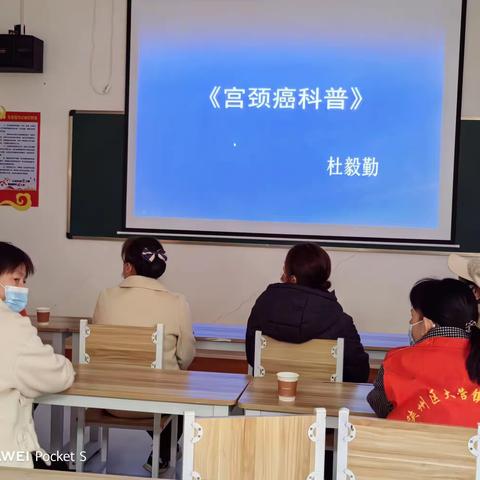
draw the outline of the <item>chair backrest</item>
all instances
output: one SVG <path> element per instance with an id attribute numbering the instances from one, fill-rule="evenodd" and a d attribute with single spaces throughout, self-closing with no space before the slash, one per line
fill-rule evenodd
<path id="1" fill-rule="evenodd" d="M 194 412 L 185 412 L 184 422 L 183 479 L 262 480 L 297 479 L 324 480 L 324 459 L 326 416 L 325 408 L 315 409 L 315 415 L 303 416 L 247 416 L 203 418 L 195 419 Z"/>
<path id="2" fill-rule="evenodd" d="M 154 368 L 162 368 L 164 330 L 162 324 L 157 324 L 154 328 L 150 327 L 101 325 L 98 324 L 89 325 L 87 320 L 81 320 L 79 335 L 79 362 L 97 364 L 123 364 L 143 366 L 150 366 Z"/>
<path id="3" fill-rule="evenodd" d="M 293 371 L 300 374 L 301 378 L 308 378 L 323 381 L 341 382 L 343 378 L 344 339 L 340 338 L 336 340 L 316 339 L 299 344 L 290 343 L 279 341 L 267 336 L 263 336 L 261 331 L 256 331 L 255 338 L 255 348 L 253 373 L 255 377 L 267 374 L 275 374 L 281 371 Z"/>
<path id="4" fill-rule="evenodd" d="M 339 413 L 337 460 L 337 480 L 389 479 L 396 480 L 412 479 L 433 480 L 465 480 L 480 479 L 478 438 L 479 429 L 371 418 L 352 416 L 349 421 L 349 409 L 341 409 Z"/>

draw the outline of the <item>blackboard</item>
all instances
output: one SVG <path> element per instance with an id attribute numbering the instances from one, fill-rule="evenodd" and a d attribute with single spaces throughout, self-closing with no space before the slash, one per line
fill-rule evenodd
<path id="1" fill-rule="evenodd" d="M 70 116 L 70 196 L 68 237 L 117 237 L 117 232 L 123 227 L 123 204 L 125 168 L 125 115 L 121 112 L 85 112 L 71 111 Z"/>
<path id="2" fill-rule="evenodd" d="M 109 238 L 124 236 L 116 233 L 123 230 L 126 166 L 125 149 L 126 133 L 126 119 L 123 112 L 95 112 L 73 111 L 70 114 L 70 137 L 71 137 L 69 222 L 67 234 L 68 238 L 96 237 Z M 459 154 L 456 179 L 457 186 L 454 204 L 454 234 L 453 243 L 459 245 L 461 251 L 480 252 L 480 216 L 479 211 L 480 199 L 478 186 L 480 181 L 480 121 L 462 119 L 460 129 Z M 388 249 L 427 250 L 460 250 L 444 245 L 436 247 L 407 246 L 403 247 L 384 245 L 367 245 L 360 243 L 338 244 L 336 246 L 364 247 Z M 286 243 L 269 239 L 259 243 Z M 222 239 L 209 239 L 209 241 L 222 241 Z M 246 238 L 243 243 L 253 243 Z"/>

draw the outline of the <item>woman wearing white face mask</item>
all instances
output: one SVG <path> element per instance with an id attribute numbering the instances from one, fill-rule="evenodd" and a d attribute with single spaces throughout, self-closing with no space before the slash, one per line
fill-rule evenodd
<path id="1" fill-rule="evenodd" d="M 55 354 L 51 346 L 44 345 L 27 317 L 20 314 L 26 307 L 28 296 L 28 290 L 25 286 L 25 281 L 28 275 L 33 273 L 34 269 L 31 259 L 25 252 L 6 242 L 0 242 L 0 467 L 33 467 L 31 452 L 41 451 L 34 428 L 32 416 L 32 404 L 34 399 L 42 394 L 59 392 L 66 389 L 73 383 L 74 371 L 70 361 L 63 356 Z"/>
<path id="2" fill-rule="evenodd" d="M 409 295 L 412 307 L 409 331 L 412 346 L 395 349 L 388 353 L 376 379 L 373 390 L 369 393 L 367 398 L 372 408 L 379 417 L 415 422 L 434 423 L 472 427 L 476 426 L 480 419 L 480 330 L 476 325 L 478 318 L 477 302 L 471 289 L 463 282 L 449 278 L 441 280 L 426 279 L 416 284 Z"/>

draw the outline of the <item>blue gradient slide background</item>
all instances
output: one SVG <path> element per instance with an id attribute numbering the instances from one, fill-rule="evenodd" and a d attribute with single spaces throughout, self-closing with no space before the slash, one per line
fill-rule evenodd
<path id="1" fill-rule="evenodd" d="M 398 227 L 436 228 L 439 221 L 439 200 L 440 144 L 444 65 L 443 42 L 432 40 L 431 44 L 405 49 L 400 45 L 361 45 L 323 46 L 318 41 L 292 45 L 254 43 L 238 47 L 205 41 L 187 47 L 184 43 L 160 42 L 143 34 L 139 44 L 136 176 L 133 211 L 137 217 L 164 217 Z M 214 85 L 243 88 L 258 87 L 283 88 L 345 88 L 349 97 L 345 111 L 327 110 L 325 99 L 317 112 L 310 106 L 306 110 L 214 109 L 208 98 Z M 329 156 L 375 156 L 379 164 L 378 177 L 328 176 L 327 168 Z M 352 85 L 357 87 L 364 98 L 357 111 L 350 111 Z"/>

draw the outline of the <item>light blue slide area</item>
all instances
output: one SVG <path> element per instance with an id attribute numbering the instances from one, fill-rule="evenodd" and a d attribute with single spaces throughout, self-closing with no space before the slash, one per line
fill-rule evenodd
<path id="1" fill-rule="evenodd" d="M 136 215 L 147 216 L 325 223 L 435 227 L 438 220 L 438 206 L 441 104 L 442 94 L 442 53 L 439 46 L 394 58 L 386 51 L 372 49 L 322 50 L 321 46 L 302 45 L 294 50 L 277 45 L 274 52 L 258 46 L 250 51 L 223 50 L 213 45 L 192 50 L 165 50 L 158 46 L 146 46 L 141 55 L 138 111 Z M 347 99 L 328 101 L 328 89 L 334 95 Z M 301 102 L 304 87 L 311 103 Z M 288 98 L 293 98 L 294 108 L 288 108 Z M 355 91 L 360 102 L 355 110 Z M 279 109 L 282 96 L 287 99 Z M 221 88 L 215 96 L 215 87 Z"/>

